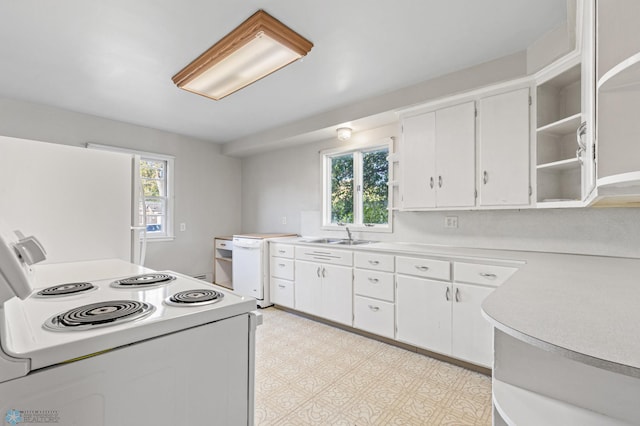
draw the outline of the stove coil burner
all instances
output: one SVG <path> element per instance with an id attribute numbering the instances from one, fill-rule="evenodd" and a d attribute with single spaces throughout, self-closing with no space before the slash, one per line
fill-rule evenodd
<path id="1" fill-rule="evenodd" d="M 160 273 L 149 273 L 151 274 L 146 274 L 134 276 L 115 281 L 111 283 L 111 287 L 122 288 L 136 288 L 157 286 L 169 283 L 171 281 L 176 279 L 176 277 L 171 275 Z"/>
<path id="2" fill-rule="evenodd" d="M 77 282 L 73 283 L 67 283 L 49 287 L 39 291 L 35 295 L 39 297 L 49 298 L 65 296 L 86 292 L 92 291 L 98 289 L 92 283 L 86 282 Z"/>
<path id="3" fill-rule="evenodd" d="M 165 303 L 172 306 L 198 306 L 216 303 L 224 298 L 224 293 L 209 289 L 198 289 L 196 290 L 190 290 L 179 292 L 169 297 L 165 301 Z"/>
<path id="4" fill-rule="evenodd" d="M 44 327 L 53 331 L 80 330 L 84 330 L 115 325 L 132 321 L 146 317 L 155 311 L 155 306 L 142 302 L 130 300 L 115 300 L 90 304 L 78 307 L 52 317 L 45 322 Z"/>

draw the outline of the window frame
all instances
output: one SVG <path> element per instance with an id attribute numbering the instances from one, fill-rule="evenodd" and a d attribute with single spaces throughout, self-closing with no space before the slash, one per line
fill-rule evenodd
<path id="1" fill-rule="evenodd" d="M 165 197 L 165 215 L 166 221 L 165 232 L 158 232 L 148 231 L 144 233 L 148 242 L 172 241 L 175 239 L 174 224 L 174 167 L 175 157 L 170 155 L 119 147 L 92 143 L 87 143 L 86 147 L 90 149 L 95 149 L 107 151 L 124 153 L 132 155 L 132 173 L 135 179 L 134 183 L 136 187 L 141 186 L 140 161 L 143 159 L 166 162 L 166 189 L 167 193 Z M 133 192 L 131 210 L 131 218 L 132 225 L 138 221 L 139 215 L 140 190 L 137 187 Z M 144 237 L 140 235 L 141 240 Z"/>
<path id="2" fill-rule="evenodd" d="M 393 215 L 392 217 L 392 176 L 393 164 L 390 158 L 393 153 L 393 139 L 390 137 L 370 143 L 333 148 L 320 151 L 322 175 L 322 194 L 322 230 L 342 230 L 347 226 L 354 231 L 381 232 L 392 232 Z M 374 224 L 364 225 L 363 220 L 363 154 L 387 148 L 388 154 L 388 164 L 387 201 L 388 219 L 386 224 Z M 339 225 L 331 222 L 331 159 L 342 155 L 353 154 L 354 194 L 354 220 L 352 224 Z"/>

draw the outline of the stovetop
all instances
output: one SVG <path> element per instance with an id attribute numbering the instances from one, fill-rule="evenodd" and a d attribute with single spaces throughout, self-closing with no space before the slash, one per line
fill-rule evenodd
<path id="1" fill-rule="evenodd" d="M 39 287 L 25 300 L 14 298 L 7 301 L 0 313 L 0 327 L 2 350 L 9 355 L 18 358 L 31 358 L 31 369 L 36 369 L 169 333 L 220 320 L 256 309 L 255 299 L 243 297 L 200 280 L 171 271 L 159 271 L 176 278 L 164 284 L 143 288 L 121 288 L 112 286 L 113 281 L 124 277 L 121 273 L 134 269 L 139 273 L 151 273 L 147 268 L 134 267 L 120 260 L 120 268 L 113 268 L 112 272 L 116 277 L 106 279 L 107 269 L 104 263 L 93 263 L 93 274 L 89 273 L 91 264 L 50 265 L 47 271 L 46 265 L 35 272 L 41 275 L 36 281 Z M 77 312 L 86 308 L 93 313 L 102 311 L 108 313 L 113 310 L 129 308 L 129 305 L 147 305 L 151 309 L 139 318 L 119 324 L 103 324 L 97 327 L 80 327 L 68 331 L 63 328 L 54 329 L 50 326 L 71 311 L 73 321 Z M 65 284 L 55 280 L 69 278 L 74 281 L 84 272 L 88 276 L 104 278 L 90 281 L 96 290 L 52 298 L 37 296 L 37 292 L 48 286 Z M 196 303 L 186 306 L 182 303 L 172 304 L 169 299 L 184 292 L 186 299 L 215 299 L 214 303 Z M 212 289 L 218 295 L 212 297 Z"/>

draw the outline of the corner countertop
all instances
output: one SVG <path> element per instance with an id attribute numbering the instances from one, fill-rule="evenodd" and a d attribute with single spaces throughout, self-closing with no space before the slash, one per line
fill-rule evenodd
<path id="1" fill-rule="evenodd" d="M 343 246 L 334 248 L 361 251 L 386 252 L 460 260 L 496 263 L 518 263 L 519 270 L 504 284 L 499 287 L 486 298 L 482 306 L 484 314 L 495 327 L 519 339 L 578 361 L 615 372 L 640 378 L 640 259 L 570 254 L 467 248 L 410 243 L 390 243 L 382 242 L 347 247 Z M 291 238 L 293 244 L 309 244 Z"/>

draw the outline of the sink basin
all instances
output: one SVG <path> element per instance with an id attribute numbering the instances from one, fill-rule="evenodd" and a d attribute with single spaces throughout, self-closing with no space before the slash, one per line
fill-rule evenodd
<path id="1" fill-rule="evenodd" d="M 334 244 L 338 243 L 343 240 L 342 239 L 332 238 L 318 238 L 314 239 L 305 239 L 301 241 L 304 242 L 309 243 L 328 244 Z"/>
<path id="2" fill-rule="evenodd" d="M 322 244 L 343 245 L 357 245 L 368 244 L 374 242 L 369 240 L 354 240 L 335 238 L 317 238 L 313 239 L 305 239 L 300 241 L 310 243 Z"/>
<path id="3" fill-rule="evenodd" d="M 372 243 L 374 241 L 366 240 L 352 240 L 344 239 L 338 241 L 332 244 L 347 245 L 359 245 Z"/>

